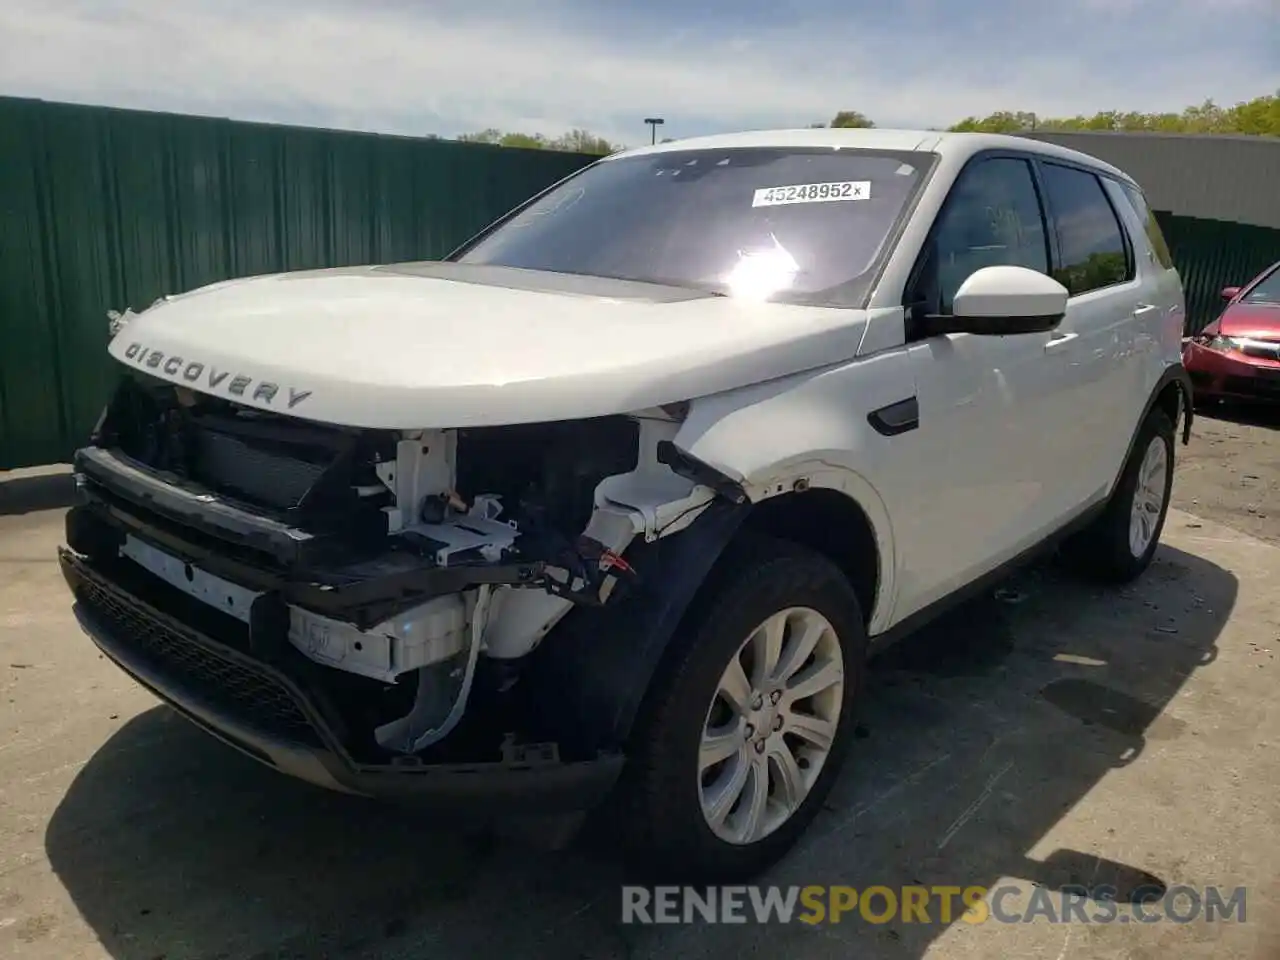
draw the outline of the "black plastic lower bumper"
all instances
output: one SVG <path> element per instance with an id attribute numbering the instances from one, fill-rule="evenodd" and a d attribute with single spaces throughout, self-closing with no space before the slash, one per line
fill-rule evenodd
<path id="1" fill-rule="evenodd" d="M 418 806 L 469 815 L 554 814 L 586 811 L 601 802 L 616 783 L 625 759 L 615 753 L 580 762 L 483 763 L 438 765 L 373 765 L 354 762 L 334 739 L 302 690 L 277 671 L 179 622 L 122 590 L 95 571 L 86 559 L 63 547 L 59 556 L 62 572 L 76 599 L 75 613 L 83 629 L 111 661 L 191 721 L 247 755 L 286 774 L 332 790 L 384 799 L 409 801 Z"/>

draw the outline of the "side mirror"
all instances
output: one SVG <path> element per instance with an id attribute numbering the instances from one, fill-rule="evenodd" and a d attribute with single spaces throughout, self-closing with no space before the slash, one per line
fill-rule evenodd
<path id="1" fill-rule="evenodd" d="M 1221 296 L 1223 300 L 1228 301 L 1234 300 L 1239 295 L 1241 288 L 1237 286 L 1229 286 L 1223 288 L 1221 291 Z"/>
<path id="2" fill-rule="evenodd" d="M 1065 314 L 1070 293 L 1060 282 L 1042 273 L 1020 266 L 1002 265 L 981 268 L 969 276 L 954 295 L 951 315 L 924 318 L 925 334 L 960 333 L 997 336 L 1044 332 L 1055 329 Z"/>

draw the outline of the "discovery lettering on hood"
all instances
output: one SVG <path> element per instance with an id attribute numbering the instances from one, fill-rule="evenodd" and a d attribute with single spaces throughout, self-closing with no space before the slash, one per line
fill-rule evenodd
<path id="1" fill-rule="evenodd" d="M 141 369 L 162 372 L 170 377 L 179 377 L 190 384 L 203 384 L 212 392 L 217 390 L 226 382 L 225 393 L 237 398 L 244 398 L 270 405 L 281 392 L 281 385 L 266 380 L 256 380 L 243 374 L 220 369 L 197 360 L 189 361 L 178 355 L 166 356 L 163 351 L 152 349 L 139 342 L 132 342 L 123 353 L 123 357 Z M 294 408 L 311 396 L 312 391 L 286 385 L 284 393 L 288 410 Z"/>

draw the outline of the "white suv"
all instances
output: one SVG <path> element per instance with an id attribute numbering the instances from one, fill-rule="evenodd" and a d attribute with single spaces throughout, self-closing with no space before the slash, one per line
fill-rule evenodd
<path id="1" fill-rule="evenodd" d="M 207 730 L 267 765 L 327 787 L 493 817 L 587 810 L 615 796 L 633 849 L 671 876 L 746 877 L 779 858 L 814 817 L 848 750 L 867 654 L 1054 543 L 1086 573 L 1115 582 L 1135 577 L 1151 562 L 1169 502 L 1177 421 L 1190 436 L 1189 384 L 1179 358 L 1185 311 L 1181 283 L 1138 186 L 1122 172 L 1077 152 L 1020 138 L 930 132 L 809 130 L 710 137 L 631 151 L 596 162 L 510 213 L 445 260 L 236 279 L 175 297 L 120 319 L 109 351 L 122 365 L 121 384 L 76 464 L 84 501 L 70 513 L 62 564 L 84 628 L 114 662 Z"/>

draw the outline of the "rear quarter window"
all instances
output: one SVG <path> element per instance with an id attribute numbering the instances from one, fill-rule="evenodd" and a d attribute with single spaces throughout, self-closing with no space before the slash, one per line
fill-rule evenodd
<path id="1" fill-rule="evenodd" d="M 1132 184 L 1122 182 L 1120 185 L 1126 197 L 1143 224 L 1147 238 L 1159 264 L 1166 270 L 1173 269 L 1174 265 L 1171 253 L 1160 227 L 1141 190 Z"/>

